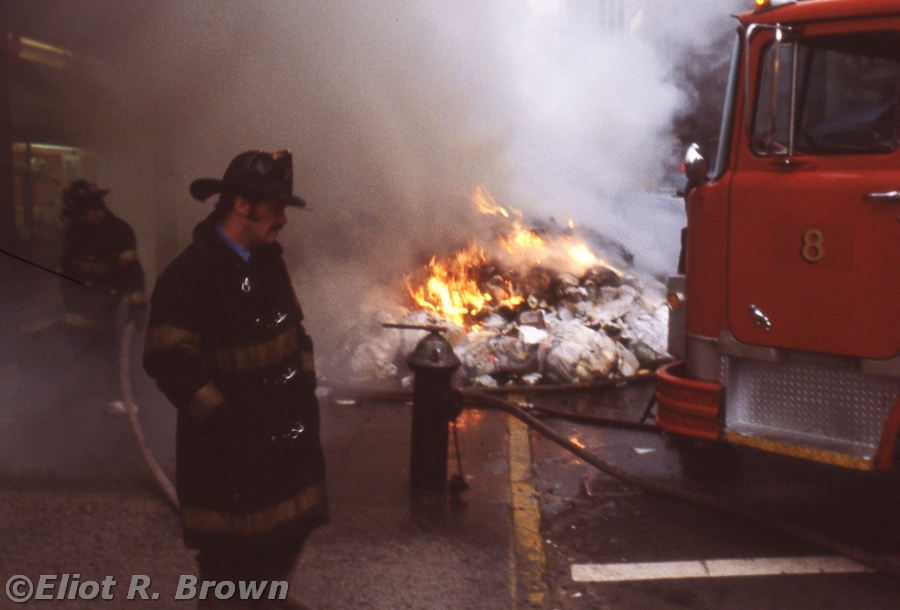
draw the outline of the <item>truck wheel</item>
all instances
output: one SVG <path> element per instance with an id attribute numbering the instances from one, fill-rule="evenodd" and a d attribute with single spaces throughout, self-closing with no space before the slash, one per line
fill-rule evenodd
<path id="1" fill-rule="evenodd" d="M 689 438 L 678 437 L 674 439 L 678 454 L 682 473 L 685 479 L 695 483 L 721 486 L 736 482 L 740 477 L 740 463 L 738 454 L 734 446 L 726 443 L 705 441 Z"/>

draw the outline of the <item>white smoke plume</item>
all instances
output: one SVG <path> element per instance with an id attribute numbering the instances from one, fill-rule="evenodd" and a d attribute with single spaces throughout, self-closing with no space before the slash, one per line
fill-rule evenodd
<path id="1" fill-rule="evenodd" d="M 310 203 L 307 211 L 292 213 L 283 237 L 312 333 L 326 342 L 353 320 L 364 298 L 375 287 L 400 287 L 399 278 L 433 256 L 465 244 L 485 230 L 467 197 L 477 185 L 484 185 L 501 205 L 515 207 L 536 218 L 575 222 L 599 231 L 634 252 L 636 264 L 659 275 L 675 270 L 683 211 L 665 174 L 677 156 L 670 122 L 689 97 L 671 74 L 682 50 L 713 40 L 712 33 L 730 26 L 726 12 L 749 7 L 750 1 L 532 0 L 460 1 L 343 0 L 313 1 L 165 0 L 146 4 L 120 32 L 106 32 L 116 49 L 107 56 L 108 86 L 123 111 L 105 120 L 114 147 L 122 152 L 110 179 L 115 193 L 128 193 L 128 179 L 145 171 L 156 182 L 157 200 L 138 213 L 138 227 L 155 225 L 156 241 L 173 245 L 162 264 L 188 242 L 191 227 L 209 209 L 188 199 L 187 185 L 194 177 L 220 177 L 229 160 L 242 150 L 292 148 L 295 156 L 295 190 Z"/>
<path id="2" fill-rule="evenodd" d="M 687 50 L 705 46 L 733 26 L 726 13 L 750 6 L 750 0 L 327 0 L 86 0 L 37 3 L 15 0 L 30 27 L 21 33 L 71 49 L 86 59 L 84 87 L 102 77 L 96 107 L 78 109 L 94 136 L 89 146 L 100 152 L 97 182 L 113 191 L 106 200 L 135 227 L 150 286 L 160 269 L 189 243 L 191 228 L 210 210 L 187 195 L 192 178 L 221 176 L 230 159 L 243 150 L 291 148 L 294 152 L 296 192 L 310 203 L 308 210 L 293 212 L 282 238 L 317 349 L 325 360 L 368 301 L 396 302 L 404 274 L 481 236 L 488 230 L 468 198 L 482 184 L 501 205 L 518 208 L 536 220 L 574 221 L 626 246 L 635 256 L 635 264 L 660 276 L 675 269 L 683 210 L 667 174 L 680 154 L 670 129 L 674 114 L 685 110 L 697 93 L 679 86 L 674 71 Z M 129 442 L 122 426 L 101 419 L 104 400 L 115 396 L 114 382 L 101 380 L 86 358 L 65 356 L 56 343 L 46 346 L 24 340 L 14 347 L 27 356 L 0 385 L 5 405 L 0 465 L 10 473 L 138 466 L 111 457 Z M 174 412 L 139 373 L 137 387 L 146 429 L 161 455 L 170 458 Z M 74 388 L 86 385 L 108 395 L 73 398 Z M 73 376 L 71 387 L 59 383 L 61 370 Z M 4 313 L 17 313 L 18 302 L 9 300 Z"/>

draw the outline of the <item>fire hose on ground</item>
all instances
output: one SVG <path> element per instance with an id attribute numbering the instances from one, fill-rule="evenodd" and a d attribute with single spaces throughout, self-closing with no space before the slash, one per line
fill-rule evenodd
<path id="1" fill-rule="evenodd" d="M 119 377 L 121 396 L 125 412 L 132 434 L 142 458 L 149 470 L 153 478 L 171 505 L 178 511 L 179 507 L 176 490 L 162 469 L 147 445 L 137 415 L 137 408 L 133 401 L 130 368 L 130 357 L 135 325 L 133 321 L 129 321 L 125 326 L 120 343 L 119 366 Z"/>
<path id="2" fill-rule="evenodd" d="M 872 569 L 900 579 L 900 563 L 894 559 L 877 556 L 862 549 L 848 545 L 811 530 L 790 523 L 774 516 L 755 513 L 733 502 L 628 472 L 602 459 L 574 443 L 522 409 L 510 402 L 475 390 L 460 390 L 463 398 L 487 408 L 503 411 L 515 417 L 548 439 L 566 449 L 588 464 L 615 478 L 628 483 L 649 493 L 675 499 L 764 526 L 831 551 Z"/>
<path id="3" fill-rule="evenodd" d="M 479 390 L 451 388 L 451 377 L 461 363 L 449 342 L 440 335 L 446 329 L 436 325 L 405 325 L 383 324 L 390 328 L 403 328 L 429 331 L 407 358 L 407 363 L 414 374 L 413 397 L 412 445 L 410 468 L 412 489 L 441 491 L 446 488 L 447 436 L 448 422 L 453 420 L 467 401 L 508 413 L 602 472 L 652 494 L 672 498 L 766 527 L 829 550 L 879 572 L 900 578 L 900 562 L 892 558 L 877 556 L 864 550 L 838 541 L 806 528 L 800 527 L 775 516 L 755 513 L 736 503 L 628 472 L 602 459 L 574 443 L 512 403 Z M 643 415 L 649 414 L 649 404 Z"/>

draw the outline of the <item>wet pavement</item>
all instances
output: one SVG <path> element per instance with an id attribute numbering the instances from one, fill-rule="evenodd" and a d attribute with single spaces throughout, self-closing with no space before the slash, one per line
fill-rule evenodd
<path id="1" fill-rule="evenodd" d="M 414 502 L 409 493 L 410 405 L 402 400 L 335 401 L 323 398 L 323 440 L 326 453 L 332 522 L 314 533 L 291 579 L 291 594 L 317 609 L 617 609 L 896 608 L 900 595 L 898 580 L 874 573 L 584 582 L 573 579 L 574 566 L 701 560 L 822 556 L 830 552 L 746 522 L 641 491 L 599 472 L 502 412 L 466 408 L 458 424 L 463 473 L 470 488 L 459 501 Z M 4 405 L 0 453 L 0 534 L 6 552 L 0 555 L 0 576 L 26 575 L 36 582 L 41 574 L 79 574 L 82 581 L 114 577 L 118 601 L 56 600 L 29 604 L 50 608 L 192 608 L 195 602 L 174 600 L 180 575 L 195 573 L 194 557 L 181 546 L 178 520 L 142 464 L 123 420 L 88 406 L 59 411 L 69 394 L 7 365 L 0 390 Z M 599 393 L 539 393 L 508 396 L 536 408 L 548 424 L 596 454 L 631 472 L 724 496 L 763 511 L 771 511 L 878 554 L 900 555 L 896 508 L 900 502 L 900 476 L 869 475 L 744 452 L 740 477 L 730 485 L 705 488 L 681 479 L 676 452 L 659 432 L 586 424 L 592 418 L 639 420 L 646 406 L 646 386 L 617 407 Z M 174 413 L 151 384 L 139 382 L 135 392 L 145 433 L 164 470 L 172 475 Z M 135 575 L 147 575 L 159 599 L 123 601 Z M 10 603 L 0 590 L 0 608 L 24 607 Z M 449 471 L 457 469 L 451 437 Z M 567 414 L 569 419 L 547 416 L 548 411 Z"/>
<path id="2" fill-rule="evenodd" d="M 365 403 L 352 406 L 331 406 L 324 411 L 323 426 L 329 473 L 329 498 L 333 513 L 331 524 L 315 533 L 297 571 L 301 582 L 297 589 L 308 604 L 317 608 L 507 608 L 510 604 L 510 538 L 503 418 L 467 411 L 458 423 L 464 471 L 471 490 L 465 494 L 464 505 L 455 505 L 445 500 L 414 502 L 409 493 L 409 469 L 410 407 L 395 403 Z"/>
<path id="3" fill-rule="evenodd" d="M 473 490 L 457 503 L 446 498 L 412 498 L 409 489 L 409 449 L 411 410 L 404 402 L 341 404 L 322 400 L 323 443 L 327 462 L 331 523 L 313 533 L 291 580 L 291 594 L 314 608 L 354 609 L 409 608 L 511 608 L 510 522 L 505 419 L 497 414 L 465 412 L 458 423 L 466 479 Z M 60 411 L 69 394 L 28 376 L 19 368 L 7 367 L 0 393 L 8 406 L 3 423 L 5 440 L 0 459 L 0 534 L 7 552 L 0 555 L 0 575 L 4 581 L 21 574 L 37 582 L 43 574 L 80 574 L 81 581 L 115 579 L 116 607 L 193 608 L 195 601 L 175 601 L 180 575 L 196 573 L 192 554 L 182 548 L 177 518 L 141 462 L 123 418 L 110 415 L 98 404 L 69 406 L 67 412 Z M 171 479 L 174 472 L 174 412 L 150 384 L 140 383 L 136 389 L 139 416 L 154 454 Z M 148 575 L 158 599 L 125 601 L 132 577 Z M 39 607 L 92 608 L 105 603 L 98 600 L 55 600 L 35 602 Z M 0 609 L 14 606 L 0 590 Z"/>
<path id="4" fill-rule="evenodd" d="M 534 486 L 540 499 L 549 578 L 553 585 L 548 607 L 563 609 L 789 609 L 895 609 L 900 601 L 900 580 L 878 573 L 816 574 L 755 576 L 750 572 L 726 578 L 660 578 L 643 581 L 641 575 L 615 582 L 575 582 L 574 566 L 626 566 L 648 571 L 659 563 L 729 560 L 786 560 L 789 567 L 806 557 L 836 559 L 833 551 L 744 520 L 643 491 L 597 471 L 544 439 L 533 437 Z M 585 445 L 589 450 L 614 465 L 652 479 L 728 500 L 761 515 L 776 515 L 790 524 L 805 527 L 838 543 L 854 546 L 879 556 L 900 557 L 900 531 L 897 526 L 897 507 L 900 503 L 900 475 L 846 471 L 748 450 L 740 452 L 734 478 L 725 482 L 700 484 L 685 480 L 680 473 L 677 453 L 665 436 L 653 433 L 584 426 L 556 420 L 552 427 Z"/>

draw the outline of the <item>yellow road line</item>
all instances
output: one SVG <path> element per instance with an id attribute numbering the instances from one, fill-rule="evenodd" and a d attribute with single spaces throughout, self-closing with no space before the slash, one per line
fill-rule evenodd
<path id="1" fill-rule="evenodd" d="M 509 414 L 507 422 L 509 433 L 509 450 L 510 503 L 512 508 L 513 536 L 511 558 L 511 584 L 513 608 L 517 608 L 520 594 L 533 606 L 541 606 L 550 594 L 545 580 L 546 558 L 540 527 L 540 514 L 534 486 L 529 482 L 531 462 L 529 427 Z"/>

